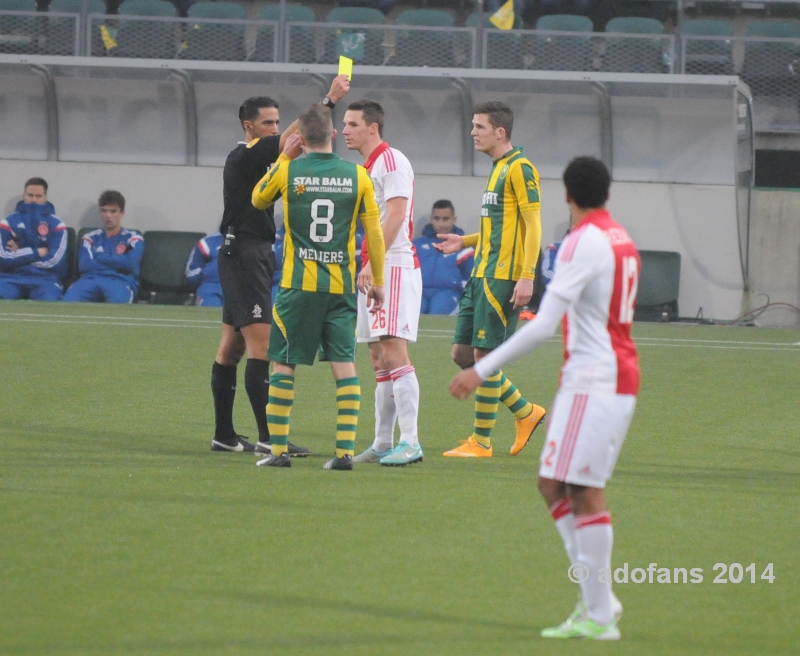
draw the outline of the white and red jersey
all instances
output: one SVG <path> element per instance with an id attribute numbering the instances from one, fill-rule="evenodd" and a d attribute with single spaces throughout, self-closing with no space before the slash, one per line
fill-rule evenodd
<path id="1" fill-rule="evenodd" d="M 381 223 L 385 222 L 387 208 L 386 201 L 393 198 L 401 197 L 407 199 L 406 210 L 403 224 L 394 242 L 386 248 L 385 265 L 398 267 L 419 268 L 419 264 L 412 241 L 413 233 L 414 174 L 410 163 L 406 156 L 398 150 L 390 147 L 387 142 L 382 142 L 370 155 L 364 165 L 369 173 L 373 183 L 376 200 L 380 210 Z M 366 239 L 362 243 L 362 262 L 367 262 Z"/>
<path id="2" fill-rule="evenodd" d="M 566 360 L 562 370 L 560 389 L 582 392 L 605 391 L 636 395 L 639 389 L 640 374 L 636 349 L 630 335 L 640 271 L 640 259 L 637 249 L 626 231 L 612 219 L 607 210 L 599 209 L 587 214 L 563 242 L 557 256 L 554 274 L 546 293 L 556 295 L 569 303 L 569 308 L 563 320 L 563 330 Z"/>

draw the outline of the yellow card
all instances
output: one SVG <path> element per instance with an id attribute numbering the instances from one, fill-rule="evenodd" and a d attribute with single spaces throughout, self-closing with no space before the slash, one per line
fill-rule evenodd
<path id="1" fill-rule="evenodd" d="M 352 81 L 353 60 L 349 58 L 344 56 L 339 56 L 339 63 L 338 76 L 343 74 L 348 76 L 348 80 Z"/>

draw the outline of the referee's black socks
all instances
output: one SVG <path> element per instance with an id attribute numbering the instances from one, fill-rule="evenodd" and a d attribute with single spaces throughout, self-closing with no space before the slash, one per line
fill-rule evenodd
<path id="1" fill-rule="evenodd" d="M 214 362 L 212 367 L 211 388 L 214 400 L 215 418 L 215 440 L 229 442 L 236 440 L 236 433 L 234 429 L 232 417 L 237 379 L 237 367 L 225 365 Z"/>
<path id="2" fill-rule="evenodd" d="M 266 411 L 269 394 L 269 361 L 252 358 L 248 358 L 245 370 L 245 386 L 256 421 L 259 433 L 258 442 L 269 442 L 269 431 L 267 426 Z"/>

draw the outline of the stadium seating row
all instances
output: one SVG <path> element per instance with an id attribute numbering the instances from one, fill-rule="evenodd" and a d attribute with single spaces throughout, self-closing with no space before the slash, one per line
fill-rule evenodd
<path id="1" fill-rule="evenodd" d="M 192 291 L 185 278 L 186 265 L 192 250 L 200 239 L 207 235 L 203 232 L 171 231 L 145 231 L 143 235 L 145 246 L 140 273 L 140 286 L 138 301 L 154 304 L 184 305 L 191 302 Z M 84 234 L 97 228 L 81 228 L 77 233 L 71 226 L 68 230 L 68 250 L 67 257 L 70 264 L 69 272 L 64 285 L 65 289 L 78 278 L 78 247 Z"/>
<path id="2" fill-rule="evenodd" d="M 119 7 L 120 18 L 103 17 L 106 8 L 102 0 L 88 0 L 89 30 L 78 25 L 77 14 L 83 0 L 52 0 L 48 13 L 63 13 L 44 19 L 48 14 L 30 15 L 36 7 L 36 0 L 0 0 L 0 52 L 75 54 L 81 31 L 91 35 L 86 51 L 95 56 L 269 61 L 284 60 L 296 63 L 333 63 L 343 53 L 363 64 L 452 67 L 482 65 L 488 68 L 551 70 L 597 70 L 623 72 L 730 74 L 737 72 L 758 88 L 760 78 L 768 78 L 767 86 L 774 86 L 774 78 L 798 79 L 800 51 L 800 22 L 781 20 L 753 20 L 746 26 L 743 66 L 734 67 L 733 46 L 736 39 L 731 21 L 719 19 L 683 20 L 680 25 L 679 52 L 675 52 L 662 22 L 652 18 L 621 17 L 609 20 L 603 33 L 594 33 L 591 19 L 578 15 L 545 15 L 536 20 L 535 30 L 497 31 L 489 21 L 490 12 L 483 13 L 483 24 L 486 29 L 483 62 L 475 61 L 475 29 L 481 18 L 476 12 L 467 18 L 464 28 L 457 28 L 451 12 L 433 9 L 412 9 L 399 12 L 394 23 L 387 26 L 383 12 L 368 8 L 336 7 L 327 14 L 326 23 L 317 23 L 315 12 L 305 4 L 286 4 L 284 52 L 278 53 L 279 4 L 262 6 L 257 21 L 247 21 L 243 6 L 233 2 L 200 2 L 190 7 L 187 20 L 175 18 L 175 6 L 163 0 L 125 0 Z M 2 13 L 6 10 L 27 11 L 25 15 Z M 682 69 L 675 69 L 675 60 L 682 61 Z"/>

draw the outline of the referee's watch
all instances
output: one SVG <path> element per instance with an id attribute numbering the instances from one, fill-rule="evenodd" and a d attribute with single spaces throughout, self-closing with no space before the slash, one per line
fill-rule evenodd
<path id="1" fill-rule="evenodd" d="M 322 99 L 321 104 L 326 107 L 327 107 L 332 110 L 335 106 L 335 103 L 327 96 L 326 96 Z"/>

